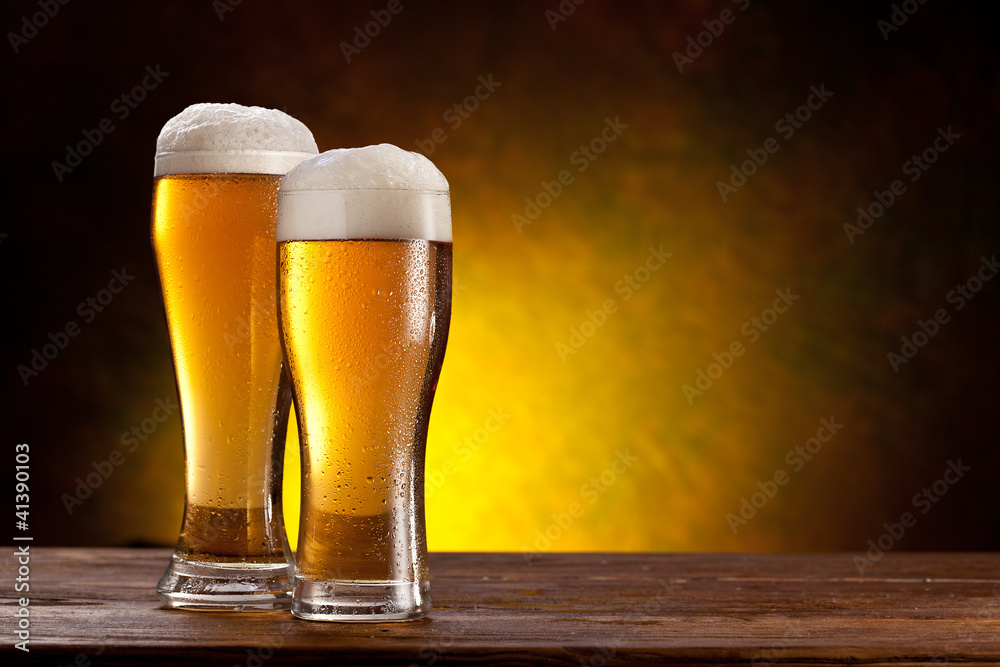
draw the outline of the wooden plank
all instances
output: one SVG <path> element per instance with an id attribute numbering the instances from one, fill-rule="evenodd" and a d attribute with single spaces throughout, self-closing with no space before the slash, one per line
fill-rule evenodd
<path id="1" fill-rule="evenodd" d="M 37 548 L 31 549 L 31 659 L 57 663 L 180 665 L 200 662 L 223 665 L 345 664 L 418 665 L 545 662 L 557 665 L 803 663 L 913 664 L 948 661 L 1000 662 L 1000 554 L 887 554 L 860 576 L 850 555 L 678 554 L 539 554 L 528 562 L 519 554 L 430 554 L 434 610 L 428 618 L 406 623 L 334 624 L 300 621 L 286 612 L 246 614 L 166 610 L 155 597 L 155 585 L 168 560 L 170 550 Z M 0 662 L 20 664 L 26 656 L 13 648 L 13 630 L 0 649 Z M 11 556 L 5 557 L 5 579 L 11 581 Z"/>

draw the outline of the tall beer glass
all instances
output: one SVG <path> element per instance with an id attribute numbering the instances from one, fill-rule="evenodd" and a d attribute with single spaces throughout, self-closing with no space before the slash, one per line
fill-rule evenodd
<path id="1" fill-rule="evenodd" d="M 284 178 L 278 203 L 279 307 L 282 344 L 291 377 L 302 451 L 302 497 L 292 613 L 304 619 L 339 621 L 403 620 L 422 616 L 431 608 L 424 517 L 424 456 L 430 410 L 446 346 L 451 309 L 451 220 L 448 182 L 425 157 L 386 144 L 364 148 L 330 151 L 303 162 Z"/>
<path id="2" fill-rule="evenodd" d="M 279 111 L 231 104 L 197 104 L 167 122 L 158 138 L 155 164 L 152 233 L 178 387 L 184 439 L 186 495 L 181 535 L 169 566 L 158 585 L 158 595 L 167 606 L 198 609 L 263 610 L 288 608 L 291 603 L 291 564 L 281 508 L 281 478 L 290 393 L 282 372 L 276 308 L 275 239 L 277 192 L 282 175 L 303 159 L 318 153 L 312 135 L 302 123 Z"/>

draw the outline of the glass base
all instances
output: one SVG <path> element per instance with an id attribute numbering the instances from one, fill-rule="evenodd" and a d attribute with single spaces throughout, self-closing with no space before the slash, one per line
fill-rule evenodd
<path id="1" fill-rule="evenodd" d="M 421 617 L 431 611 L 430 582 L 374 582 L 318 581 L 296 578 L 292 611 L 296 617 L 309 620 L 340 622 L 365 622 L 404 621 Z"/>
<path id="2" fill-rule="evenodd" d="M 191 561 L 175 556 L 157 586 L 158 596 L 165 605 L 175 608 L 214 611 L 263 611 L 286 610 L 292 607 L 291 584 L 293 568 L 286 562 L 261 564 L 202 561 Z"/>

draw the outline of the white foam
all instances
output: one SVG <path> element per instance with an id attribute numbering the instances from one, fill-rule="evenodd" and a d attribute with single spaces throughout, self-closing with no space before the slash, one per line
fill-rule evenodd
<path id="1" fill-rule="evenodd" d="M 443 174 L 425 156 L 388 144 L 360 148 L 331 150 L 303 161 L 286 175 L 280 187 L 277 220 L 277 240 L 378 239 L 421 239 L 444 242 L 452 242 L 449 184 Z"/>
<path id="2" fill-rule="evenodd" d="M 278 110 L 232 104 L 203 103 L 190 106 L 172 118 L 163 126 L 157 141 L 154 176 L 196 173 L 235 173 L 284 174 L 304 159 L 316 155 L 318 148 L 310 130 L 298 120 Z"/>

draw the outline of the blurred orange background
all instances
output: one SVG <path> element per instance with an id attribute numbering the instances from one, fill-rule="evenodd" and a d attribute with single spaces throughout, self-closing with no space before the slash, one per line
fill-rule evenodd
<path id="1" fill-rule="evenodd" d="M 957 459 L 972 469 L 932 504 L 898 549 L 996 549 L 996 491 L 997 319 L 1000 284 L 985 282 L 960 311 L 947 297 L 997 251 L 997 55 L 988 45 L 998 12 L 992 4 L 927 4 L 885 39 L 878 22 L 891 16 L 890 3 L 699 2 L 407 2 L 357 53 L 346 48 L 385 3 L 184 3 L 68 5 L 9 59 L 5 125 L 15 208 L 0 230 L 0 266 L 5 286 L 3 442 L 32 444 L 36 540 L 51 544 L 171 544 L 177 537 L 183 503 L 183 440 L 175 413 L 70 514 L 63 496 L 121 445 L 121 436 L 176 393 L 148 230 L 153 152 L 159 127 L 190 103 L 223 101 L 282 108 L 311 127 L 321 150 L 386 142 L 426 153 L 451 181 L 455 243 L 453 325 L 430 428 L 426 463 L 428 539 L 431 550 L 639 550 L 772 551 L 863 550 Z M 16 368 L 71 319 L 83 332 L 26 386 Z M 116 126 L 80 165 L 58 180 L 51 164 L 105 116 Z M 76 310 L 123 266 L 137 278 L 88 324 Z M 887 357 L 942 307 L 951 317 L 910 360 L 894 369 Z M 122 119 L 109 106 L 158 64 L 169 75 Z M 860 236 L 844 230 L 898 178 L 906 188 Z M 959 135 L 914 182 L 903 164 L 933 146 L 940 128 Z M 287 455 L 286 518 L 294 541 L 298 482 L 294 432 Z M 17 26 L 34 4 L 4 7 L 6 26 Z"/>

